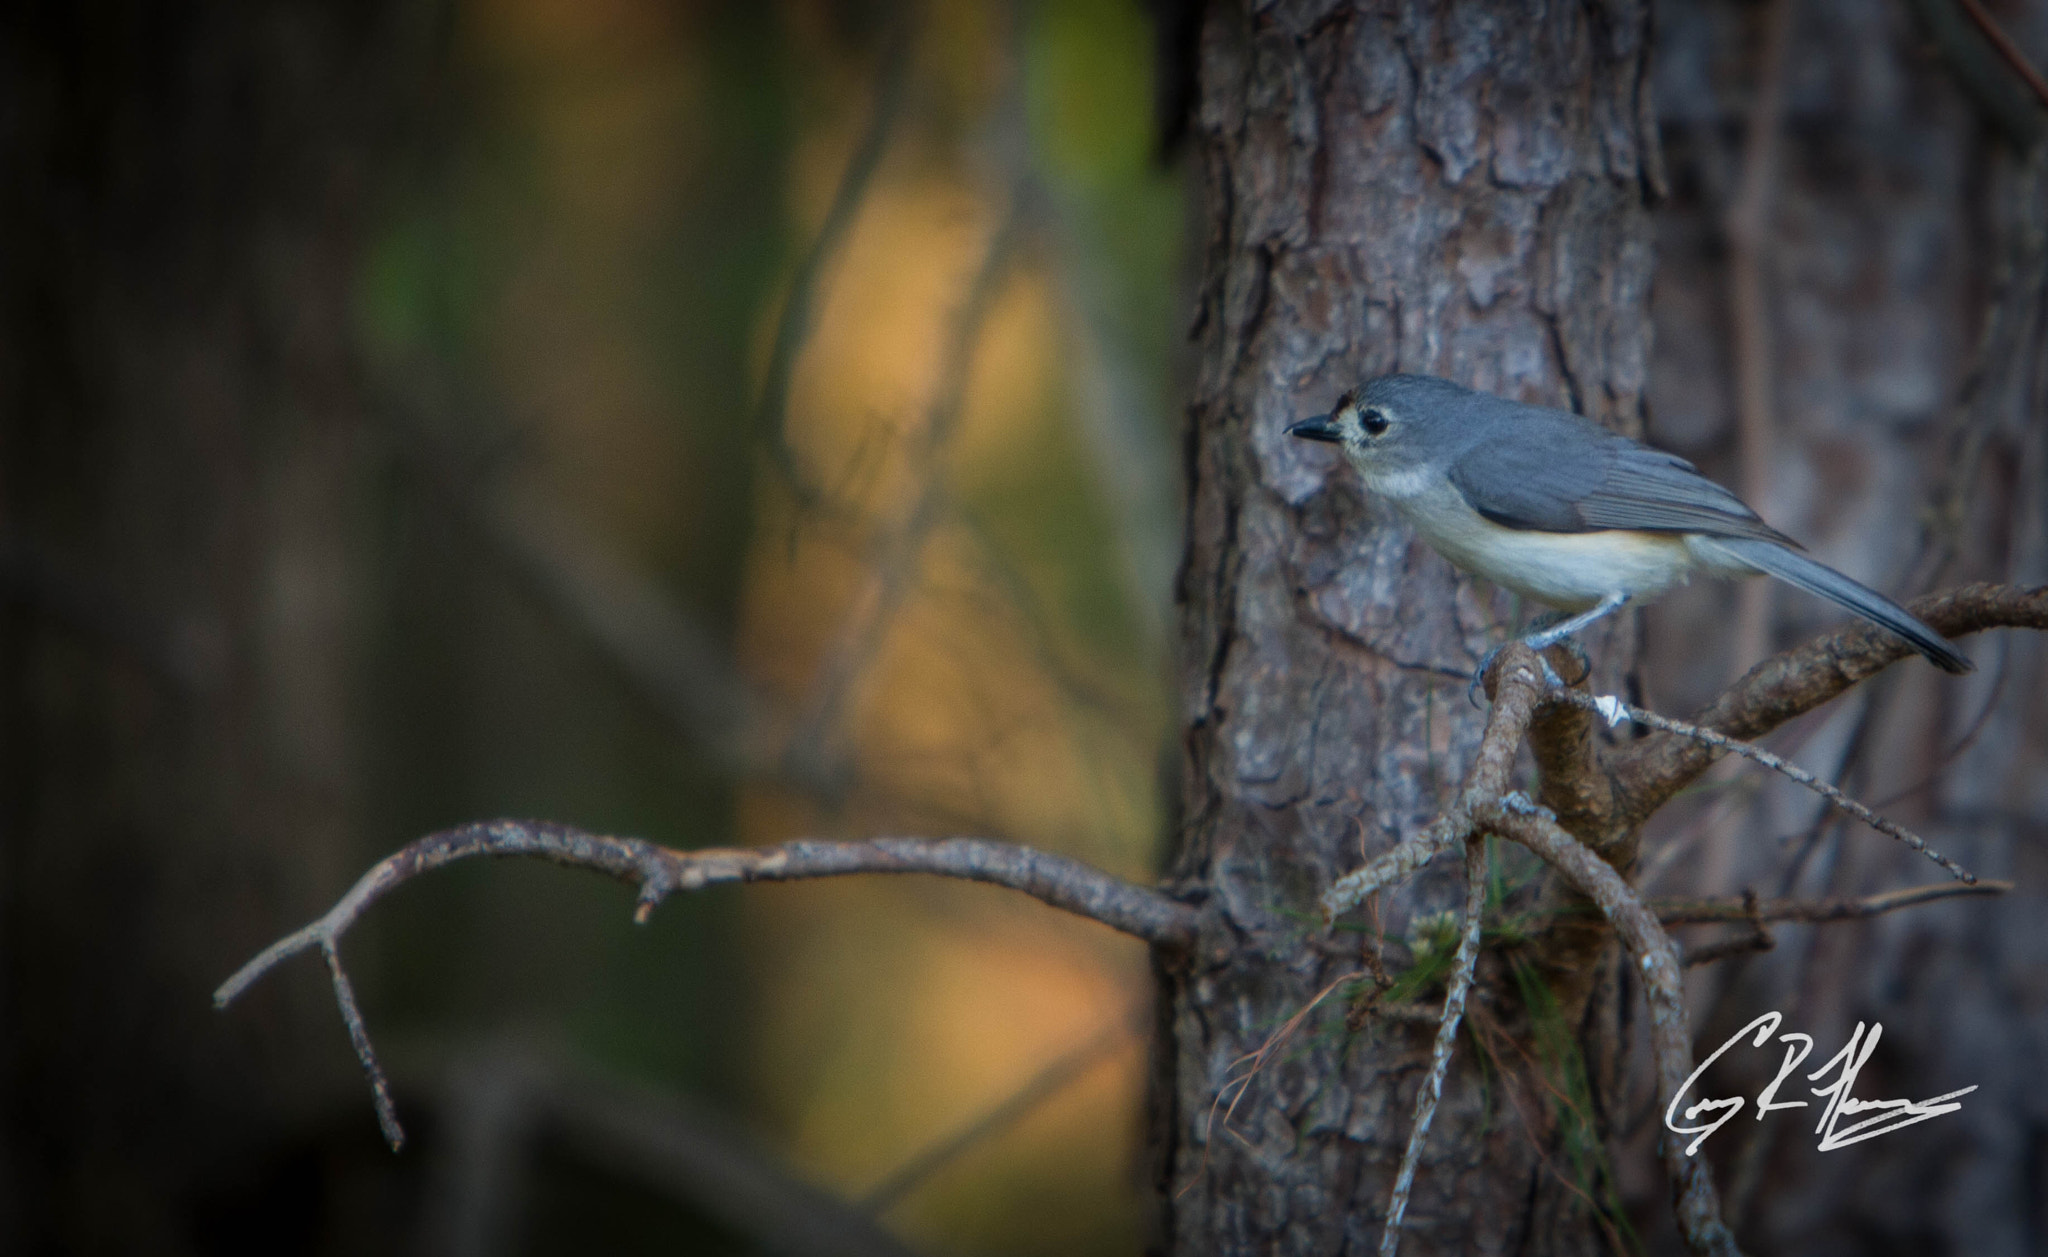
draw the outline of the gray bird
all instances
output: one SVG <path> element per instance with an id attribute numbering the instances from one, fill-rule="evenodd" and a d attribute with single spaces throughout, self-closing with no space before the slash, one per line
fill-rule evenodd
<path id="1" fill-rule="evenodd" d="M 1457 567 L 1561 611 L 1579 613 L 1523 640 L 1537 649 L 1561 640 L 1630 601 L 1652 598 L 1700 573 L 1722 578 L 1766 574 L 1824 597 L 1900 636 L 1937 667 L 1958 674 L 1972 671 L 1973 663 L 1930 627 L 1888 598 L 1800 552 L 1799 544 L 1768 526 L 1745 503 L 1684 460 L 1604 429 L 1575 414 L 1494 397 L 1436 377 L 1388 374 L 1342 395 L 1331 413 L 1302 420 L 1285 429 L 1292 436 L 1338 444 L 1369 490 L 1386 499 L 1429 545 Z"/>

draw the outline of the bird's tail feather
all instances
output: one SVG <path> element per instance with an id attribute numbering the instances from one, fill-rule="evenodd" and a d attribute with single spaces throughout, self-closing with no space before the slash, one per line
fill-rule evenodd
<path id="1" fill-rule="evenodd" d="M 1972 671 L 1974 664 L 1932 628 L 1883 595 L 1802 554 L 1770 542 L 1740 538 L 1716 537 L 1705 543 L 1725 553 L 1740 563 L 1834 602 L 1900 636 L 1937 667 L 1958 675 Z"/>

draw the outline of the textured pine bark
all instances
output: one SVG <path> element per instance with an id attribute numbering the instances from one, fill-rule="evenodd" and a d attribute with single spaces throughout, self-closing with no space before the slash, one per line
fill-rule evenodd
<path id="1" fill-rule="evenodd" d="M 1482 719 L 1444 670 L 1468 670 L 1509 601 L 1459 576 L 1365 494 L 1328 453 L 1282 436 L 1289 418 L 1323 407 L 1343 387 L 1387 370 L 1431 372 L 1531 402 L 1570 406 L 1622 430 L 1639 431 L 1648 349 L 1649 207 L 1661 179 L 1647 87 L 1648 16 L 1644 6 L 1469 2 L 1443 6 L 1211 5 L 1200 47 L 1200 93 L 1194 127 L 1209 209 L 1196 333 L 1201 351 L 1188 426 L 1189 527 L 1181 582 L 1185 826 L 1169 878 L 1182 895 L 1222 906 L 1216 933 L 1167 974 L 1159 1098 L 1166 1241 L 1175 1253 L 1338 1253 L 1375 1248 L 1432 1032 L 1429 1025 L 1375 1015 L 1349 1031 L 1339 1000 L 1320 1006 L 1239 1092 L 1247 1058 L 1330 983 L 1364 968 L 1357 933 L 1322 933 L 1315 896 L 1335 878 L 1429 822 L 1467 766 Z M 1403 1253 L 1577 1252 L 1601 1249 L 1601 1226 L 1545 1159 L 1553 1152 L 1460 1052 L 1416 1185 Z M 1388 939 L 1460 900 L 1456 861 L 1440 861 L 1378 905 Z M 1601 936 L 1551 940 L 1546 971 L 1568 1019 L 1591 1008 Z M 1633 658 L 1633 630 L 1624 619 L 1589 644 L 1610 687 Z M 1513 982 L 1483 963 L 1474 1014 L 1514 1021 Z"/>

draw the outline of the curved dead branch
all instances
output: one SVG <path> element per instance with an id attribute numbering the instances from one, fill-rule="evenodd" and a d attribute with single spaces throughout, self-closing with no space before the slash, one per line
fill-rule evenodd
<path id="1" fill-rule="evenodd" d="M 1800 646 L 1760 663 L 1690 721 L 1699 727 L 1734 738 L 1751 740 L 1818 706 L 1913 652 L 1904 641 L 1873 625 L 1861 624 Z M 1618 784 L 1622 810 L 1619 820 L 1631 827 L 1643 821 L 1720 758 L 1722 751 L 1678 734 L 1660 732 L 1610 756 L 1605 765 Z M 2028 588 L 1982 582 L 1913 601 L 1909 610 L 1949 638 L 1999 627 L 2048 628 L 2048 586 Z"/>
<path id="2" fill-rule="evenodd" d="M 1070 858 L 1006 842 L 972 838 L 884 838 L 847 842 L 798 840 L 767 848 L 682 851 L 636 839 L 593 834 L 553 822 L 502 820 L 469 824 L 420 838 L 373 867 L 322 917 L 264 949 L 215 990 L 214 1006 L 223 1009 L 283 961 L 316 947 L 323 955 L 349 1037 L 372 1088 L 379 1124 L 394 1151 L 405 1141 L 388 1083 L 379 1063 L 338 952 L 339 940 L 369 907 L 412 878 L 470 856 L 530 856 L 603 872 L 640 887 L 634 919 L 641 923 L 668 894 L 730 883 L 799 880 L 858 874 L 927 874 L 982 882 L 1018 890 L 1053 906 L 1163 947 L 1185 947 L 1193 943 L 1202 914 L 1159 891 L 1129 883 Z"/>

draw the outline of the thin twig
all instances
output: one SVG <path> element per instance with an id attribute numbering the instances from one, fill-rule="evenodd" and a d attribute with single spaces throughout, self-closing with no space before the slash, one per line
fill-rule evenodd
<path id="1" fill-rule="evenodd" d="M 1692 1072 L 1692 1052 L 1683 996 L 1680 957 L 1674 942 L 1618 873 L 1538 808 L 1511 806 L 1504 800 L 1483 811 L 1478 818 L 1484 829 L 1528 847 L 1601 908 L 1632 956 L 1644 984 L 1653 1047 L 1662 1095 L 1677 1095 Z M 1676 1210 L 1680 1230 L 1695 1257 L 1733 1257 L 1740 1252 L 1721 1215 L 1718 1199 L 1705 1159 L 1685 1156 L 1682 1142 L 1668 1137 L 1660 1141 L 1666 1168 L 1677 1195 Z"/>
<path id="2" fill-rule="evenodd" d="M 2034 94 L 2043 107 L 2048 107 L 2048 81 L 2031 63 L 2025 54 L 1984 7 L 1980 0 L 1960 0 L 1961 6 L 1983 34 Z"/>
<path id="3" fill-rule="evenodd" d="M 1820 792 L 1835 805 L 1925 853 L 1969 884 L 1975 879 L 1906 832 L 1776 756 L 1715 729 L 1674 721 L 1623 703 L 1544 683 L 1536 658 L 1523 647 L 1510 645 L 1493 674 L 1495 708 L 1459 797 L 1426 831 L 1338 881 L 1324 896 L 1325 913 L 1332 919 L 1457 841 L 1468 841 L 1468 870 L 1478 835 L 1490 833 L 1524 844 L 1601 909 L 1634 958 L 1645 985 L 1653 1049 L 1663 1095 L 1677 1096 L 1692 1071 L 1692 1053 L 1682 987 L 1680 953 L 1655 916 L 1613 866 L 1557 823 L 1555 815 L 1507 788 L 1507 774 L 1539 701 L 1561 701 L 1616 721 L 1623 713 L 1681 740 L 1618 755 L 1608 771 L 1627 798 L 1620 815 L 1642 817 L 1713 761 L 1714 753 L 1732 752 L 1756 760 Z M 1728 727 L 1761 731 L 1808 709 L 1903 655 L 1904 646 L 1854 629 L 1762 663 L 1711 707 L 1708 715 Z M 1680 1140 L 1660 1141 L 1682 1235 L 1695 1257 L 1731 1257 L 1739 1252 L 1704 1160 L 1686 1155 Z M 1951 633 L 1998 624 L 2048 627 L 2048 590 L 1973 585 L 1936 599 L 1920 600 L 1924 618 Z M 1436 1104 L 1464 994 L 1459 990 L 1456 1015 L 1448 1004 L 1388 1216 L 1381 1252 L 1394 1251 L 1419 1155 Z M 1860 904 L 1844 915 L 1863 915 L 1935 897 L 1924 887 Z M 1749 898 L 1735 919 L 1751 919 L 1761 934 L 1768 906 Z M 1467 912 L 1466 935 L 1476 956 L 1477 939 L 1471 934 L 1481 901 Z M 1710 754 L 1680 752 L 1686 743 L 1705 744 Z M 1461 939 L 1460 966 L 1468 959 Z"/>
<path id="4" fill-rule="evenodd" d="M 1741 898 L 1663 899 L 1651 901 L 1649 907 L 1664 925 L 1730 923 L 1745 921 L 1819 923 L 1865 918 L 1942 899 L 2004 894 L 2015 888 L 2012 882 L 1986 879 L 1967 884 L 1935 883 L 1858 898 L 1808 900 L 1787 898 L 1757 900 L 1753 913 Z"/>
<path id="5" fill-rule="evenodd" d="M 1466 840 L 1464 865 L 1467 887 L 1461 935 L 1432 1052 L 1429 1070 L 1417 1094 L 1411 1128 L 1389 1204 L 1378 1257 L 1395 1257 L 1416 1171 L 1438 1103 L 1477 964 L 1486 891 L 1486 853 L 1484 840 L 1475 836 Z"/>
<path id="6" fill-rule="evenodd" d="M 1878 712 L 1887 695 L 1887 690 L 1874 686 L 1863 695 L 1829 784 L 1841 789 L 1855 771 L 1878 726 Z M 1801 838 L 1797 849 L 1782 870 L 1779 894 L 1790 895 L 1804 873 L 1807 862 L 1821 849 L 1824 840 L 1830 840 L 1830 847 L 1838 851 L 1839 845 L 1830 839 L 1837 833 L 1844 818 L 1841 813 L 1823 807 L 1816 815 Z"/>
<path id="7" fill-rule="evenodd" d="M 2048 120 L 2033 92 L 1958 0 L 1907 0 L 1932 47 L 1939 53 L 1956 86 L 1968 96 L 1983 116 L 1997 127 L 2016 153 L 2024 154 L 2035 147 Z"/>
<path id="8" fill-rule="evenodd" d="M 1229 1124 L 1238 1106 L 1274 1051 L 1289 1038 L 1322 1002 L 1341 987 L 1368 977 L 1365 971 L 1345 973 L 1328 984 L 1267 1037 L 1256 1050 L 1232 1061 L 1228 1069 L 1247 1068 L 1241 1076 L 1226 1079 L 1213 1098 L 1205 1121 L 1202 1156 L 1189 1180 L 1175 1194 L 1176 1200 L 1198 1183 L 1206 1172 L 1209 1154 L 1218 1124 L 1218 1109 L 1223 1106 L 1224 1096 L 1234 1085 L 1236 1090 L 1220 1118 L 1223 1131 L 1234 1134 Z"/>
<path id="9" fill-rule="evenodd" d="M 1099 713 L 1134 738 L 1150 737 L 1150 725 L 1130 699 L 1090 676 L 1066 656 L 1043 599 L 1027 580 L 1023 570 L 988 525 L 976 513 L 955 502 L 952 515 L 974 547 L 985 579 L 999 591 L 998 605 L 1015 618 L 1044 674 L 1078 705 Z"/>
<path id="10" fill-rule="evenodd" d="M 1680 965 L 1687 969 L 1709 965 L 1738 956 L 1770 951 L 1776 947 L 1776 939 L 1768 929 L 1759 927 L 1756 931 L 1730 939 L 1721 940 L 1684 951 Z M 1740 1206 L 1736 1214 L 1740 1217 Z"/>
<path id="11" fill-rule="evenodd" d="M 788 481 L 801 506 L 814 506 L 823 494 L 809 482 L 789 445 L 786 428 L 789 397 L 797 361 L 812 330 L 824 273 L 845 242 L 900 117 L 908 90 L 910 57 L 918 27 L 918 4 L 903 4 L 877 68 L 873 110 L 860 141 L 849 160 L 819 230 L 792 277 L 778 322 L 753 422 L 756 434 L 766 443 L 774 461 Z"/>
<path id="12" fill-rule="evenodd" d="M 1639 865 L 1633 878 L 1634 884 L 1643 888 L 1653 887 L 1677 862 L 1692 855 L 1709 837 L 1718 833 L 1721 822 L 1738 808 L 1747 806 L 1755 793 L 1759 779 L 1751 774 L 1718 781 L 1700 789 L 1701 794 L 1712 792 L 1711 804 L 1660 843 L 1643 863 Z"/>
<path id="13" fill-rule="evenodd" d="M 396 1115 L 395 1103 L 387 1077 L 376 1055 L 350 981 L 338 953 L 336 936 L 324 935 L 318 940 L 348 1037 L 369 1082 L 380 1130 L 394 1153 L 403 1147 L 404 1133 Z M 224 987 L 215 996 L 216 1008 L 225 1008 Z M 281 960 L 286 953 L 279 953 L 276 958 Z"/>
<path id="14" fill-rule="evenodd" d="M 198 626 L 141 605 L 129 596 L 40 546 L 16 537 L 0 537 L 0 607 L 19 608 L 57 624 L 96 645 L 140 664 L 152 676 L 184 698 L 209 693 L 225 681 L 227 657 L 223 649 L 206 649 L 207 635 L 191 631 Z"/>
<path id="15" fill-rule="evenodd" d="M 1543 1145 L 1548 1134 L 1539 1134 L 1514 1085 L 1503 1085 L 1501 1092 L 1514 1110 L 1526 1136 L 1529 1149 L 1552 1179 L 1581 1200 L 1608 1238 L 1610 1250 L 1617 1253 L 1629 1251 L 1613 1221 L 1608 1208 L 1554 1162 Z M 1506 1062 L 1504 1048 L 1512 1049 L 1525 1063 L 1528 1073 L 1556 1103 L 1587 1129 L 1592 1129 L 1594 1124 L 1575 1099 L 1548 1079 L 1542 1066 L 1519 1040 L 1500 1025 L 1498 1018 L 1488 1015 L 1483 1005 L 1473 1011 L 1471 1022 L 1476 1036 L 1483 1039 L 1497 1061 Z"/>
<path id="16" fill-rule="evenodd" d="M 1321 902 L 1328 922 L 1359 905 L 1378 888 L 1404 878 L 1455 845 L 1471 832 L 1473 809 L 1505 795 L 1515 756 L 1535 708 L 1540 685 L 1540 665 L 1534 653 L 1519 643 L 1508 644 L 1491 674 L 1497 679 L 1494 704 L 1471 767 L 1457 800 L 1420 835 L 1402 842 L 1362 868 L 1340 877 L 1325 893 Z"/>
<path id="17" fill-rule="evenodd" d="M 1456 846 L 1470 830 L 1469 820 L 1451 809 L 1434 821 L 1419 836 L 1398 844 L 1364 866 L 1340 878 L 1324 893 L 1323 902 L 1325 921 L 1332 921 L 1382 888 L 1403 880 L 1440 855 Z"/>
<path id="18" fill-rule="evenodd" d="M 738 775 L 757 775 L 773 769 L 753 741 L 764 703 L 743 677 L 730 652 L 696 613 L 670 590 L 638 569 L 574 513 L 538 494 L 464 494 L 456 500 L 496 555 L 566 623 L 574 627 L 672 727 L 721 768 Z"/>
<path id="19" fill-rule="evenodd" d="M 1968 751 L 1987 728 L 2007 695 L 2004 683 L 2014 654 L 2006 645 L 2006 639 L 2001 639 L 1997 665 L 1985 686 L 1986 695 L 1977 714 L 1963 732 L 1942 754 L 1931 768 L 1917 781 L 1894 792 L 1872 805 L 1879 808 L 1892 806 L 1942 781 L 1950 767 Z"/>
<path id="20" fill-rule="evenodd" d="M 1744 921 L 1751 927 L 1749 934 L 1686 950 L 1681 965 L 1686 968 L 1699 967 L 1737 956 L 1769 951 L 1775 948 L 1776 940 L 1762 916 L 1759 898 L 1753 889 L 1745 889 L 1741 899 Z M 1737 1200 L 1742 1195 L 1738 1187 Z"/>
<path id="21" fill-rule="evenodd" d="M 592 869 L 639 885 L 634 921 L 642 923 L 669 893 L 731 883 L 796 880 L 870 873 L 922 873 L 1001 885 L 1163 947 L 1192 944 L 1201 919 L 1198 911 L 1155 890 L 1128 883 L 1070 858 L 1014 844 L 974 838 L 879 838 L 854 842 L 798 840 L 767 848 L 681 851 L 635 839 L 598 835 L 551 822 L 502 820 L 470 824 L 422 837 L 374 866 L 322 917 L 264 949 L 215 990 L 214 1004 L 222 1010 L 283 961 L 316 946 L 324 953 L 343 1020 L 371 1086 L 380 1125 L 395 1151 L 404 1139 L 386 1081 L 338 954 L 338 941 L 372 904 L 414 877 L 470 856 L 535 856 L 565 865 Z"/>
<path id="22" fill-rule="evenodd" d="M 1927 587 L 1960 556 L 1980 490 L 1980 479 L 1986 457 L 2000 431 L 2027 428 L 2026 381 L 2044 357 L 2042 332 L 2048 329 L 2048 235 L 2039 226 L 2048 216 L 2048 148 L 2023 144 L 2031 152 L 2013 171 L 1997 215 L 2001 239 L 1991 271 L 1992 290 L 1971 359 L 1934 443 L 1942 473 L 1927 495 L 1918 550 L 1906 588 Z M 2029 108 L 2024 124 L 2007 123 L 2013 129 L 2040 131 L 2048 118 Z M 1922 12 L 1939 12 L 1953 20 L 1944 0 L 1921 0 Z M 1958 64 L 1957 73 L 1966 83 L 1977 82 Z M 1942 40 L 1946 52 L 1960 53 L 1951 40 Z"/>
<path id="23" fill-rule="evenodd" d="M 1696 725 L 1732 737 L 1753 739 L 1826 702 L 1913 652 L 1912 646 L 1877 625 L 1859 622 L 1835 633 L 1819 636 L 1758 664 L 1693 718 Z M 1614 749 L 1602 761 L 1626 801 L 1624 818 L 1639 824 L 1720 757 L 1714 747 L 1674 734 L 1660 734 Z M 1913 600 L 1907 610 L 1949 639 L 1994 627 L 2048 628 L 2048 586 L 2028 587 L 1978 582 Z"/>
<path id="24" fill-rule="evenodd" d="M 1834 806 L 1927 857 L 1964 883 L 1976 883 L 1976 876 L 1926 844 L 1923 839 L 1853 799 L 1833 785 L 1755 745 L 1685 722 L 1670 719 L 1606 696 L 1598 698 L 1569 690 L 1552 689 L 1547 696 L 1613 718 L 1612 712 L 1625 712 L 1630 719 L 1646 726 L 1692 739 L 1714 748 L 1748 758 L 1817 793 Z"/>
<path id="25" fill-rule="evenodd" d="M 1177 525 L 1176 496 L 1166 426 L 1158 417 L 1158 402 L 1107 312 L 1106 277 L 1117 273 L 1076 196 L 1057 176 L 1047 176 L 1047 222 L 1052 240 L 1053 277 L 1059 281 L 1068 311 L 1066 343 L 1075 390 L 1075 418 L 1095 471 L 1094 482 L 1116 525 L 1110 532 L 1127 603 L 1149 642 L 1160 642 L 1166 633 L 1171 577 L 1176 557 Z"/>

